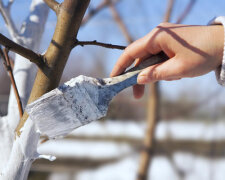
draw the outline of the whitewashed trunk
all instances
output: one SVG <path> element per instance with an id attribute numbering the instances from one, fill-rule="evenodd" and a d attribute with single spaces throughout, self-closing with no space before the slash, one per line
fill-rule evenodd
<path id="1" fill-rule="evenodd" d="M 32 163 L 38 156 L 38 154 L 36 150 L 39 138 L 39 134 L 35 130 L 33 122 L 29 118 L 22 129 L 22 133 L 20 137 L 15 138 L 15 129 L 19 121 L 19 115 L 18 108 L 15 96 L 12 88 L 11 87 L 8 109 L 8 116 L 0 118 L 0 173 L 1 171 L 0 178 L 2 180 L 26 180 Z M 30 12 L 27 18 L 24 22 L 21 29 L 20 34 L 14 34 L 18 37 L 12 37 L 13 40 L 17 40 L 17 44 L 18 43 L 31 49 L 35 51 L 39 50 L 40 43 L 44 28 L 48 15 L 49 9 L 42 0 L 33 0 L 30 7 Z M 15 56 L 14 76 L 17 84 L 18 90 L 22 100 L 23 107 L 25 107 L 28 100 L 29 95 L 31 91 L 36 73 L 36 67 L 26 59 L 18 55 Z M 11 29 L 8 31 L 12 31 Z"/>

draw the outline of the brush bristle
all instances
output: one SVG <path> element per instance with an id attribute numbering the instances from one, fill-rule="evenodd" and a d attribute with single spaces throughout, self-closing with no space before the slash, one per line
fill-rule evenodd
<path id="1" fill-rule="evenodd" d="M 106 111 L 102 111 L 97 107 L 95 102 L 98 97 L 93 97 L 96 96 L 97 88 L 92 87 L 92 91 L 90 94 L 90 89 L 86 89 L 87 87 L 83 84 L 87 82 L 87 77 L 82 76 L 81 78 L 80 76 L 71 80 L 62 86 L 53 90 L 39 98 L 39 99 L 32 103 L 27 106 L 26 110 L 30 116 L 30 117 L 35 123 L 37 129 L 42 135 L 46 135 L 50 138 L 55 138 L 60 136 L 64 136 L 71 132 L 74 129 L 98 119 L 102 118 L 106 115 Z M 83 81 L 79 80 L 83 77 Z"/>

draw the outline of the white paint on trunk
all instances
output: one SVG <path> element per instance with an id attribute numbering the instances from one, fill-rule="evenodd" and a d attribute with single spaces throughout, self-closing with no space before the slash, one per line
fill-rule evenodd
<path id="1" fill-rule="evenodd" d="M 37 146 L 39 138 L 39 134 L 35 131 L 33 122 L 32 122 L 29 117 L 28 119 L 24 126 L 23 131 L 20 137 L 16 139 L 13 143 L 12 150 L 10 154 L 10 156 L 7 163 L 4 168 L 1 175 L 1 179 L 8 180 L 23 180 L 27 179 L 27 176 L 31 165 L 34 160 L 38 158 L 39 154 L 37 152 Z"/>
<path id="2" fill-rule="evenodd" d="M 19 121 L 19 117 L 18 108 L 15 96 L 12 88 L 11 88 L 9 101 L 8 112 L 7 117 L 1 118 L 0 125 L 0 142 L 0 169 L 1 173 L 0 175 L 0 179 L 5 180 L 26 180 L 32 163 L 36 158 L 39 158 L 39 154 L 37 152 L 37 146 L 39 138 L 39 133 L 36 132 L 35 127 L 32 120 L 28 119 L 24 126 L 21 136 L 14 139 L 14 131 Z M 25 46 L 34 51 L 38 51 L 39 49 L 41 39 L 44 29 L 48 14 L 49 9 L 42 0 L 33 0 L 30 7 L 30 11 L 29 15 L 23 24 L 20 33 L 15 35 L 15 33 L 9 33 L 12 35 L 12 39 L 24 46 Z M 31 90 L 36 72 L 36 67 L 26 59 L 16 54 L 15 59 L 14 74 L 15 80 L 17 84 L 18 90 L 22 100 L 23 107 L 25 107 Z M 15 31 L 9 25 L 8 27 L 10 32 Z"/>
<path id="3" fill-rule="evenodd" d="M 48 13 L 49 9 L 42 0 L 33 0 L 31 4 L 30 11 L 30 13 L 26 20 L 23 24 L 21 28 L 20 39 L 22 43 L 20 44 L 24 46 L 25 46 L 34 51 L 39 51 L 40 44 L 42 35 L 44 30 L 44 26 L 48 16 Z M 37 69 L 35 65 L 28 60 L 24 58 L 19 55 L 16 55 L 15 58 L 14 75 L 18 90 L 22 101 L 23 107 L 25 107 L 29 97 L 33 84 Z M 14 130 L 19 120 L 19 115 L 17 103 L 13 90 L 11 87 L 8 109 L 8 118 L 10 126 L 13 130 Z M 31 16 L 35 16 L 39 17 L 39 22 L 37 23 L 30 20 Z"/>

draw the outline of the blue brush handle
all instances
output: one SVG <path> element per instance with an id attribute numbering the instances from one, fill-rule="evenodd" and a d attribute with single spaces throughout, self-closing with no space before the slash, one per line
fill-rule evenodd
<path id="1" fill-rule="evenodd" d="M 110 89 L 114 96 L 121 91 L 126 88 L 134 85 L 137 84 L 137 79 L 138 75 L 141 71 L 147 67 L 164 62 L 164 61 L 168 60 L 168 56 L 164 53 L 162 52 L 158 53 L 160 54 L 154 55 L 140 63 L 139 65 L 132 68 L 127 71 L 121 75 L 111 78 L 106 78 L 102 80 L 106 83 L 105 84 L 104 86 Z"/>

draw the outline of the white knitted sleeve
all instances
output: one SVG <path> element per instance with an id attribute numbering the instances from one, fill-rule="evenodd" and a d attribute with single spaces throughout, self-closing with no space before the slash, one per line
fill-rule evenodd
<path id="1" fill-rule="evenodd" d="M 224 44 L 223 57 L 221 66 L 216 69 L 215 72 L 217 80 L 220 85 L 225 86 L 225 41 L 224 39 Z M 223 25 L 224 29 L 224 33 L 225 31 L 225 16 L 220 16 L 215 18 L 208 23 L 211 25 L 215 24 L 219 24 Z M 225 38 L 225 35 L 224 36 Z"/>

